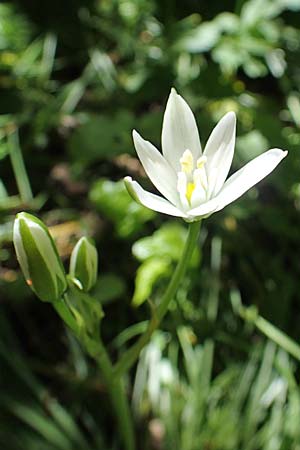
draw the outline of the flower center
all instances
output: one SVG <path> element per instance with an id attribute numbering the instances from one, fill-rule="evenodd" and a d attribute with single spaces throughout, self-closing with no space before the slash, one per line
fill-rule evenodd
<path id="1" fill-rule="evenodd" d="M 197 160 L 195 168 L 194 159 L 191 151 L 186 149 L 180 159 L 181 170 L 178 174 L 178 178 L 177 189 L 179 193 L 182 204 L 187 207 L 194 207 L 206 200 L 207 192 L 207 178 L 205 168 L 205 164 L 207 160 L 206 156 L 202 156 Z"/>

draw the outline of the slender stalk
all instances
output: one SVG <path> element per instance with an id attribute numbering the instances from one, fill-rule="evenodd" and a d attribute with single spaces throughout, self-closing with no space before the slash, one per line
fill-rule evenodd
<path id="1" fill-rule="evenodd" d="M 78 324 L 69 309 L 67 305 L 66 306 L 65 298 L 67 298 L 67 294 L 65 294 L 64 298 L 58 300 L 53 302 L 52 304 L 54 308 L 65 324 L 73 331 L 76 336 L 79 336 L 79 328 Z"/>
<path id="2" fill-rule="evenodd" d="M 18 135 L 18 131 L 14 131 L 8 135 L 8 139 L 9 153 L 12 166 L 21 199 L 25 204 L 29 203 L 33 198 L 33 196 L 29 180 L 25 166 L 22 154 L 19 143 Z"/>
<path id="3" fill-rule="evenodd" d="M 118 377 L 128 371 L 138 358 L 141 351 L 149 341 L 153 333 L 159 325 L 167 312 L 169 305 L 175 294 L 187 269 L 191 257 L 199 234 L 201 222 L 200 221 L 191 223 L 189 225 L 188 235 L 182 255 L 178 263 L 174 273 L 160 303 L 153 315 L 144 334 L 142 334 L 135 344 L 123 354 L 119 361 L 114 367 L 114 374 Z"/>
<path id="4" fill-rule="evenodd" d="M 139 356 L 140 352 L 150 339 L 152 334 L 158 326 L 167 312 L 169 305 L 175 294 L 179 286 L 186 271 L 196 243 L 200 228 L 200 222 L 196 222 L 189 225 L 188 235 L 182 255 L 178 263 L 174 273 L 160 303 L 154 313 L 144 334 L 138 340 L 123 356 L 117 364 L 113 366 L 106 350 L 99 335 L 96 339 L 85 338 L 85 344 L 88 352 L 94 358 L 104 377 L 110 396 L 124 444 L 125 450 L 135 450 L 134 430 L 130 410 L 126 396 L 122 379 L 123 374 L 132 366 Z M 56 305 L 57 312 L 65 319 L 66 311 Z"/>
<path id="5" fill-rule="evenodd" d="M 127 450 L 135 450 L 134 428 L 132 421 L 132 416 L 121 377 L 115 377 L 113 374 L 113 367 L 110 359 L 100 337 L 99 337 L 94 344 L 97 352 L 91 352 L 101 371 L 106 383 L 117 420 L 124 444 L 124 448 Z"/>
<path id="6" fill-rule="evenodd" d="M 122 439 L 124 443 L 124 450 L 135 450 L 134 430 L 130 408 L 127 400 L 125 391 L 121 377 L 114 376 L 113 371 L 113 367 L 110 358 L 98 333 L 92 338 L 87 336 L 84 331 L 80 326 L 80 316 L 76 317 L 76 309 L 70 311 L 71 305 L 67 292 L 62 299 L 52 303 L 55 309 L 62 319 L 69 327 L 83 344 L 89 354 L 96 362 L 101 372 L 106 384 L 117 421 Z"/>

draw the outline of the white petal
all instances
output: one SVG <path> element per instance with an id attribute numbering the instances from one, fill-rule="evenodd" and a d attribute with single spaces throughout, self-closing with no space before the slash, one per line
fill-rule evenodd
<path id="1" fill-rule="evenodd" d="M 273 171 L 282 159 L 286 156 L 288 152 L 277 149 L 272 149 L 255 158 L 234 174 L 227 180 L 222 190 L 216 197 L 204 204 L 187 212 L 188 215 L 199 217 L 212 214 L 212 213 L 220 210 L 241 196 L 252 187 Z"/>
<path id="2" fill-rule="evenodd" d="M 145 140 L 134 130 L 133 135 L 134 144 L 139 158 L 149 178 L 155 186 L 162 194 L 165 197 L 173 203 L 178 204 L 179 200 L 177 192 L 177 177 L 173 169 L 162 155 L 150 142 Z"/>
<path id="3" fill-rule="evenodd" d="M 191 207 L 195 208 L 198 205 L 202 204 L 207 201 L 207 190 L 206 192 L 207 185 L 206 172 L 204 167 L 202 167 L 195 170 L 194 173 L 193 179 L 195 186 L 194 190 L 191 197 Z"/>
<path id="4" fill-rule="evenodd" d="M 236 117 L 234 112 L 229 112 L 221 119 L 213 130 L 208 140 L 203 154 L 208 158 L 205 166 L 208 179 L 209 190 L 208 195 L 211 198 L 217 195 L 221 189 L 227 177 L 232 161 L 234 152 L 236 125 Z"/>
<path id="5" fill-rule="evenodd" d="M 196 122 L 193 114 L 190 108 L 183 98 L 173 89 L 172 89 L 168 100 L 163 120 L 162 137 L 162 147 L 163 155 L 177 172 L 181 170 L 179 159 L 182 157 L 184 151 L 188 149 L 192 152 L 195 162 L 201 155 L 201 146 Z"/>
<path id="6" fill-rule="evenodd" d="M 199 206 L 188 211 L 187 212 L 188 216 L 198 218 L 206 217 L 218 210 L 218 204 L 217 197 L 213 199 L 208 201 L 204 203 Z"/>
<path id="7" fill-rule="evenodd" d="M 289 152 L 278 149 L 271 149 L 251 161 L 235 173 L 226 181 L 222 190 L 217 197 L 218 201 L 218 206 L 217 210 L 219 210 L 235 200 L 273 171 L 280 162 L 287 154 Z"/>
<path id="8" fill-rule="evenodd" d="M 189 208 L 189 204 L 186 196 L 187 190 L 187 178 L 186 173 L 182 172 L 179 172 L 178 175 L 177 191 L 178 191 L 180 197 L 181 205 L 184 210 L 188 210 Z"/>
<path id="9" fill-rule="evenodd" d="M 133 181 L 131 177 L 124 177 L 125 185 L 129 193 L 134 200 L 146 207 L 155 211 L 174 216 L 179 217 L 187 217 L 186 214 L 178 209 L 165 199 L 144 190 L 137 182 Z"/>

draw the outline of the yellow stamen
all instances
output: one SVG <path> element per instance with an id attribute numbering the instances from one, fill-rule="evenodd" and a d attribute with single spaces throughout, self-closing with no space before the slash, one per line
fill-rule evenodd
<path id="1" fill-rule="evenodd" d="M 189 203 L 190 203 L 193 192 L 195 188 L 195 183 L 191 182 L 189 182 L 187 183 L 186 192 L 186 197 Z"/>
<path id="2" fill-rule="evenodd" d="M 188 150 L 185 150 L 181 158 L 180 157 L 180 162 L 183 173 L 184 172 L 188 174 L 192 173 L 194 166 L 194 161 L 193 156 L 190 150 L 186 149 Z"/>
<path id="3" fill-rule="evenodd" d="M 180 195 L 181 201 L 185 207 L 192 206 L 195 202 L 205 200 L 206 196 L 207 184 L 207 177 L 205 169 L 205 164 L 207 161 L 207 156 L 203 156 L 199 157 L 194 167 L 194 160 L 192 152 L 187 148 L 182 155 L 180 159 L 181 171 L 178 172 L 178 176 L 177 189 Z"/>

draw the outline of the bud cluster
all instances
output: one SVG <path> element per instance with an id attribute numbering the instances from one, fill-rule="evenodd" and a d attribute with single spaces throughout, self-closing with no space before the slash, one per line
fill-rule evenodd
<path id="1" fill-rule="evenodd" d="M 61 299 L 68 287 L 67 277 L 55 244 L 47 228 L 42 221 L 30 214 L 24 212 L 17 214 L 14 225 L 13 234 L 13 240 L 18 260 L 27 284 L 42 301 L 50 302 L 54 302 Z M 98 256 L 96 248 L 90 239 L 82 237 L 75 246 L 72 253 L 70 263 L 70 277 L 81 290 L 88 292 L 96 284 L 98 265 Z"/>

